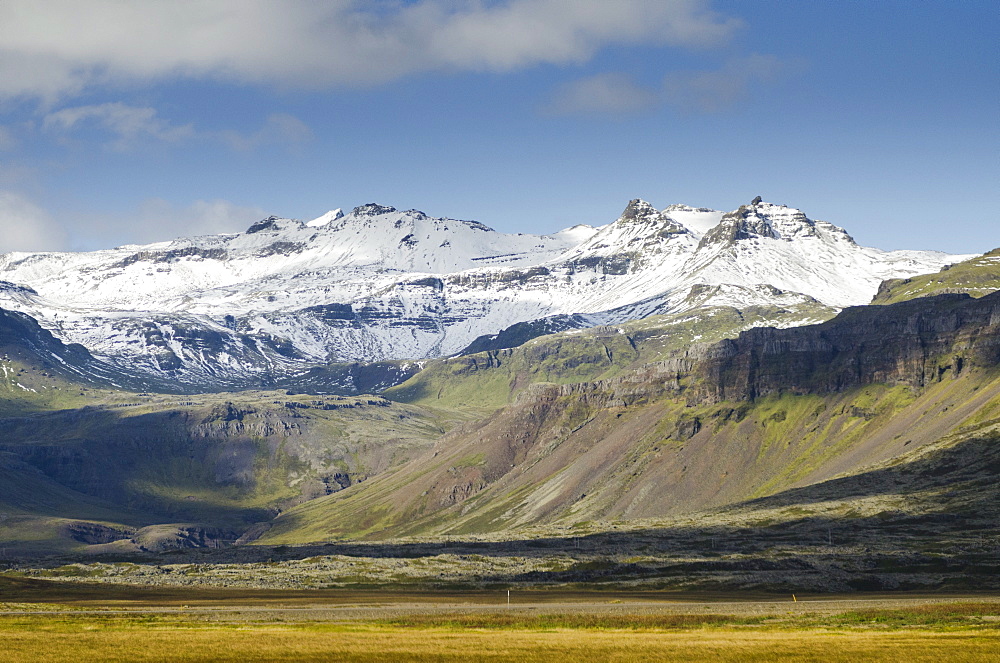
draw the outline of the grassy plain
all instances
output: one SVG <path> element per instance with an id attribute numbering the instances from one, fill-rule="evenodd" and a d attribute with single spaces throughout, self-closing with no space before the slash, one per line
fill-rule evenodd
<path id="1" fill-rule="evenodd" d="M 288 625 L 194 629 L 183 626 L 164 628 L 110 626 L 97 629 L 26 631 L 0 634 L 0 641 L 11 663 L 61 661 L 297 661 L 516 661 L 520 663 L 539 661 L 766 661 L 783 660 L 841 662 L 902 661 L 995 661 L 1000 642 L 996 636 L 978 633 L 891 632 L 886 633 L 806 631 L 741 633 L 726 629 L 684 631 L 679 633 L 558 630 L 461 631 L 450 629 L 404 629 L 376 626 L 346 626 Z"/>
<path id="2" fill-rule="evenodd" d="M 510 607 L 501 592 L 371 592 L 341 591 L 297 592 L 131 588 L 29 580 L 4 586 L 0 601 L 0 644 L 6 661 L 392 661 L 776 661 L 995 661 L 1000 650 L 1000 597 L 967 597 L 895 595 L 808 596 L 726 596 L 703 593 L 544 591 L 514 593 Z"/>

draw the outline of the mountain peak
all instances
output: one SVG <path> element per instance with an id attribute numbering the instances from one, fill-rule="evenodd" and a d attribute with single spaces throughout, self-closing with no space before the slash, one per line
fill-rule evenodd
<path id="1" fill-rule="evenodd" d="M 845 241 L 853 245 L 854 241 L 846 231 L 830 223 L 810 219 L 799 209 L 776 203 L 763 202 L 758 195 L 750 204 L 740 206 L 737 210 L 724 214 L 720 223 L 705 234 L 701 243 L 721 243 L 726 244 L 741 240 L 758 238 L 789 241 L 799 238 L 825 238 L 824 241 Z"/>
<path id="2" fill-rule="evenodd" d="M 351 213 L 352 215 L 357 217 L 364 216 L 373 216 L 397 212 L 396 208 L 389 206 L 384 206 L 374 203 L 369 203 L 354 208 Z"/>
<path id="3" fill-rule="evenodd" d="M 252 234 L 269 229 L 276 229 L 281 218 L 277 216 L 272 215 L 253 224 L 244 232 L 247 234 Z"/>
<path id="4" fill-rule="evenodd" d="M 21 254 L 0 256 L 0 280 L 33 288 L 34 293 L 0 282 L 0 304 L 36 316 L 67 341 L 87 345 L 98 357 L 110 357 L 126 370 L 177 381 L 180 370 L 187 385 L 248 384 L 313 363 L 437 357 L 457 352 L 477 338 L 515 324 L 557 315 L 584 315 L 589 324 L 612 324 L 686 306 L 683 295 L 693 285 L 732 286 L 711 299 L 735 306 L 785 300 L 757 288 L 760 283 L 813 297 L 827 307 L 869 302 L 881 281 L 936 270 L 949 256 L 916 252 L 893 254 L 859 248 L 834 225 L 808 219 L 797 209 L 761 202 L 728 213 L 676 204 L 659 211 L 638 197 L 630 201 L 619 218 L 597 229 L 579 226 L 551 235 L 502 233 L 472 221 L 427 217 L 422 213 L 369 203 L 348 214 L 335 210 L 309 222 L 271 216 L 256 223 L 244 233 L 200 237 L 84 254 Z"/>
<path id="5" fill-rule="evenodd" d="M 430 218 L 423 212 L 419 210 L 411 209 L 406 211 L 402 213 L 417 220 L 426 220 Z"/>
<path id="6" fill-rule="evenodd" d="M 331 223 L 344 217 L 344 214 L 341 208 L 338 208 L 329 212 L 305 224 L 308 227 L 323 227 Z"/>
<path id="7" fill-rule="evenodd" d="M 650 203 L 641 199 L 633 199 L 628 204 L 620 216 L 620 220 L 625 221 L 642 221 L 647 220 L 651 217 L 659 216 L 659 211 L 654 208 Z"/>

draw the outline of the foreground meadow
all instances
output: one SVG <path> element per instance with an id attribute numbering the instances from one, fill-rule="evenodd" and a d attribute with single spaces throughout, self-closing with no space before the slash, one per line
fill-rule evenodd
<path id="1" fill-rule="evenodd" d="M 662 593 L 534 592 L 519 595 L 509 607 L 500 595 L 460 593 L 326 592 L 222 592 L 163 590 L 151 593 L 128 588 L 34 581 L 0 588 L 0 646 L 4 660 L 13 663 L 45 661 L 518 661 L 763 661 L 784 660 L 838 662 L 885 661 L 995 661 L 1000 659 L 1000 598 L 984 596 L 958 597 L 897 595 L 801 598 L 748 596 L 744 601 L 706 595 L 666 595 Z"/>
<path id="2" fill-rule="evenodd" d="M 978 632 L 895 631 L 887 632 L 807 630 L 750 632 L 727 628 L 689 629 L 667 632 L 652 630 L 550 629 L 472 630 L 444 627 L 413 629 L 372 625 L 207 626 L 96 625 L 85 619 L 72 625 L 37 622 L 28 628 L 4 622 L 0 642 L 7 661 L 188 661 L 559 661 L 768 661 L 779 660 L 849 662 L 874 661 L 996 661 L 1000 647 L 997 635 Z"/>

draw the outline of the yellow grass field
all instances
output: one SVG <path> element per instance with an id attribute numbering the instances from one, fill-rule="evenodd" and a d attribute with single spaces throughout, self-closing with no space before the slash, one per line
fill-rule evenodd
<path id="1" fill-rule="evenodd" d="M 5 579 L 0 585 L 0 660 L 9 663 L 60 661 L 105 662 L 198 661 L 509 661 L 519 663 L 542 661 L 802 661 L 843 662 L 1000 661 L 1000 599 L 994 596 L 868 595 L 793 597 L 674 595 L 652 592 L 533 592 L 520 595 L 509 608 L 496 593 L 297 592 L 163 589 L 151 591 L 84 583 Z"/>
<path id="2" fill-rule="evenodd" d="M 143 662 L 162 661 L 202 662 L 207 661 L 505 661 L 524 663 L 547 661 L 737 661 L 744 662 L 785 660 L 794 661 L 857 662 L 979 661 L 992 663 L 1000 659 L 1000 638 L 996 633 L 886 632 L 834 632 L 818 630 L 783 632 L 744 632 L 726 628 L 677 632 L 648 632 L 562 629 L 548 631 L 514 630 L 507 631 L 399 628 L 364 626 L 338 627 L 301 626 L 164 628 L 146 628 L 136 625 L 120 628 L 97 628 L 82 624 L 80 629 L 50 628 L 43 625 L 29 631 L 12 632 L 3 627 L 0 637 L 4 660 L 14 663 L 61 661 Z"/>

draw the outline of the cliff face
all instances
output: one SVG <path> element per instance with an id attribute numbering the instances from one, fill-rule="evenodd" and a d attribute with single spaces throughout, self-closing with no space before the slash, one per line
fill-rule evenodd
<path id="1" fill-rule="evenodd" d="M 704 400 L 745 400 L 779 392 L 804 393 L 838 392 L 854 386 L 877 383 L 905 385 L 920 388 L 949 374 L 955 376 L 971 366 L 995 366 L 1000 360 L 1000 291 L 977 300 L 965 294 L 942 295 L 883 307 L 850 307 L 828 323 L 795 329 L 754 328 L 737 337 L 687 354 L 692 373 L 700 378 L 693 390 Z"/>
<path id="2" fill-rule="evenodd" d="M 689 404 L 711 404 L 726 401 L 747 401 L 774 394 L 813 394 L 834 393 L 869 384 L 902 385 L 918 389 L 973 367 L 991 367 L 1000 364 L 1000 291 L 977 300 L 965 294 L 949 294 L 882 307 L 852 307 L 823 324 L 789 329 L 756 328 L 740 333 L 739 338 L 695 346 L 664 361 L 653 362 L 612 379 L 560 385 L 533 384 L 521 398 L 530 400 L 550 393 L 596 407 L 629 406 L 668 394 L 683 395 Z M 480 370 L 494 369 L 494 363 L 484 363 Z"/>

